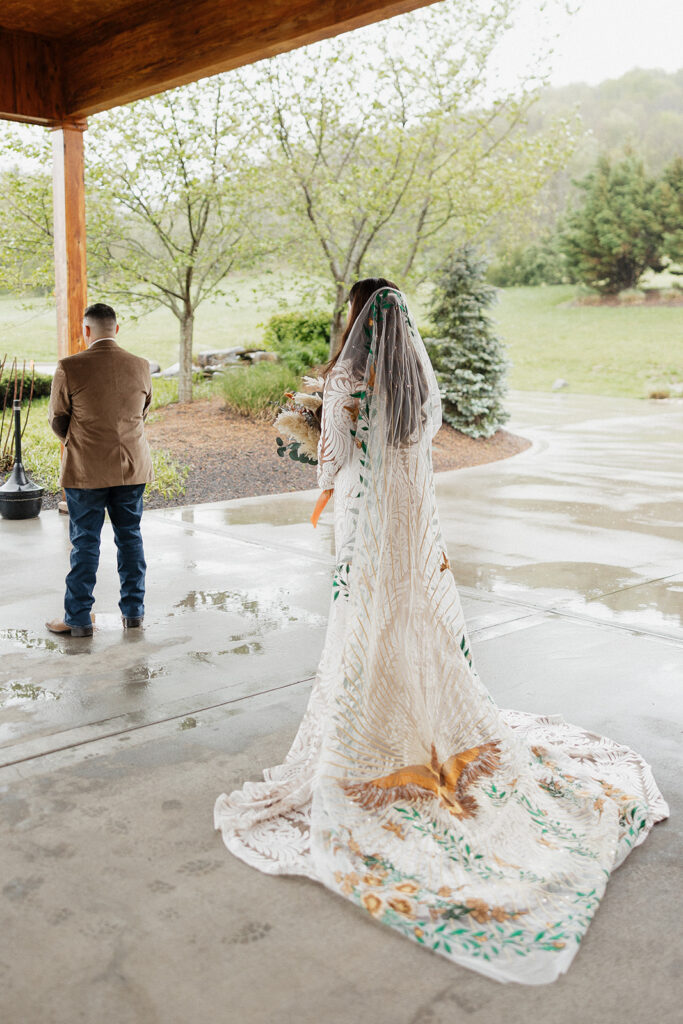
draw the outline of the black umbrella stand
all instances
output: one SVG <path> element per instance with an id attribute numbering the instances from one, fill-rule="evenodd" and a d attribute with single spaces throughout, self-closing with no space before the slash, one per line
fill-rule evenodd
<path id="1" fill-rule="evenodd" d="M 0 515 L 7 519 L 26 519 L 36 517 L 40 514 L 44 489 L 38 486 L 27 477 L 22 461 L 21 444 L 21 400 L 14 399 L 13 408 L 15 419 L 15 459 L 12 473 L 4 485 L 0 487 Z"/>

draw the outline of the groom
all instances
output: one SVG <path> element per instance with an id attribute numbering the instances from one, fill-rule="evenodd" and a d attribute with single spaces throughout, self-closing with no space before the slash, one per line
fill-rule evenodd
<path id="1" fill-rule="evenodd" d="M 145 484 L 153 479 L 151 457 L 143 426 L 153 395 L 148 361 L 125 351 L 114 341 L 119 329 L 114 308 L 101 302 L 86 307 L 82 330 L 87 349 L 59 361 L 53 380 L 48 411 L 49 425 L 64 445 L 60 482 L 66 493 L 72 549 L 70 559 L 71 569 L 66 578 L 65 617 L 45 623 L 51 632 L 80 637 L 93 635 L 91 610 L 100 550 L 100 536 L 106 510 L 112 524 L 118 552 L 117 564 L 120 581 L 120 607 L 124 628 L 140 627 L 143 621 L 146 566 L 140 527 Z"/>

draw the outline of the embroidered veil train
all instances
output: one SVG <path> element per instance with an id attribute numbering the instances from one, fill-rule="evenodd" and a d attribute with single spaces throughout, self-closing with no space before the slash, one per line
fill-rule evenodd
<path id="1" fill-rule="evenodd" d="M 215 803 L 214 821 L 230 851 L 263 872 L 307 875 L 351 900 L 375 918 L 445 957 L 500 981 L 545 984 L 567 970 L 605 890 L 609 875 L 669 811 L 646 762 L 631 749 L 565 722 L 561 716 L 534 715 L 498 708 L 477 674 L 462 608 L 438 522 L 430 444 L 441 423 L 440 395 L 426 351 L 400 290 L 384 286 L 375 291 L 357 316 L 325 385 L 318 474 L 321 488 L 334 487 L 336 561 L 325 645 L 307 710 L 285 762 Z"/>

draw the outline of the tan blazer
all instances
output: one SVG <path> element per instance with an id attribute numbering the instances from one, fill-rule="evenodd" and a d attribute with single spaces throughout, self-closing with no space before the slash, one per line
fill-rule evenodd
<path id="1" fill-rule="evenodd" d="M 124 350 L 112 339 L 101 339 L 86 350 L 60 360 L 53 379 L 48 412 L 50 427 L 65 445 L 60 478 L 61 486 L 69 488 L 94 488 L 147 483 L 153 480 L 151 456 L 144 430 L 144 423 L 152 397 L 150 368 L 148 361 Z"/>

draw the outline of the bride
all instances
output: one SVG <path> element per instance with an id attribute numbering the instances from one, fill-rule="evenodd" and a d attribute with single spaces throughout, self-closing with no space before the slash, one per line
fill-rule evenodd
<path id="1" fill-rule="evenodd" d="M 318 467 L 320 488 L 333 492 L 336 558 L 325 646 L 307 709 L 284 764 L 265 770 L 263 779 L 217 799 L 213 818 L 229 851 L 263 872 L 308 875 L 424 947 L 497 980 L 536 984 L 551 982 L 568 969 L 605 890 L 609 875 L 669 812 L 648 765 L 634 750 L 567 723 L 561 716 L 531 715 L 498 707 L 479 678 L 436 507 L 430 442 L 441 424 L 440 398 L 434 373 L 402 292 L 382 278 L 359 281 L 351 288 L 349 317 L 339 353 L 326 370 Z"/>

